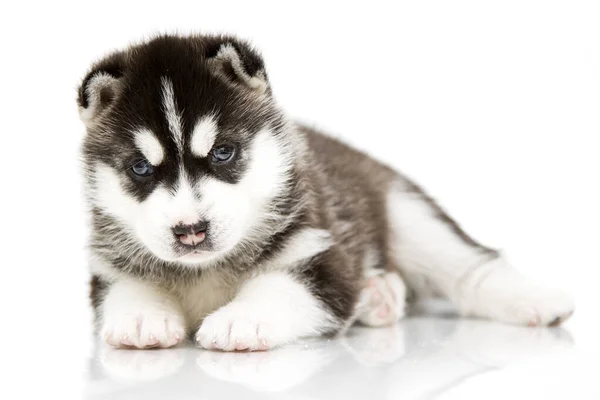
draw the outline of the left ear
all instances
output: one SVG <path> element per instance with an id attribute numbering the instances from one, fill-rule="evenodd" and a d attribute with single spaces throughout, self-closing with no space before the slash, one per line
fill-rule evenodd
<path id="1" fill-rule="evenodd" d="M 93 66 L 80 85 L 78 92 L 78 102 L 80 117 L 86 126 L 93 124 L 100 116 L 114 102 L 118 95 L 122 86 L 124 67 L 123 57 L 121 53 L 117 53 L 108 56 Z"/>
<path id="2" fill-rule="evenodd" d="M 249 45 L 235 41 L 221 43 L 216 50 L 208 59 L 215 72 L 221 75 L 231 82 L 243 85 L 255 92 L 261 94 L 270 91 L 263 60 Z"/>

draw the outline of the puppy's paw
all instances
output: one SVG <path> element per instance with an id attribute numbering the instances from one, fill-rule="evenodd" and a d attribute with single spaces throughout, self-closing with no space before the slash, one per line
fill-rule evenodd
<path id="1" fill-rule="evenodd" d="M 498 279 L 486 281 L 479 289 L 474 291 L 474 296 L 465 296 L 466 301 L 458 303 L 467 309 L 459 307 L 462 314 L 488 318 L 505 323 L 534 327 L 539 326 L 554 326 L 560 324 L 571 316 L 574 310 L 574 304 L 570 296 L 559 290 L 545 288 L 530 283 L 522 279 Z"/>
<path id="2" fill-rule="evenodd" d="M 545 287 L 535 283 L 509 265 L 504 257 L 498 257 L 474 269 L 464 276 L 454 285 L 452 297 L 461 314 L 492 319 L 500 322 L 533 327 L 538 326 L 555 326 L 566 320 L 573 314 L 574 306 L 572 298 L 562 291 Z"/>
<path id="3" fill-rule="evenodd" d="M 296 339 L 286 325 L 285 316 L 271 315 L 258 307 L 246 306 L 240 303 L 231 303 L 205 318 L 196 335 L 197 344 L 206 349 L 213 349 L 227 351 L 264 351 Z"/>
<path id="4" fill-rule="evenodd" d="M 504 317 L 507 322 L 533 327 L 540 326 L 557 326 L 569 318 L 574 313 L 574 303 L 570 296 L 560 291 L 556 290 L 543 289 L 535 288 L 529 293 L 513 298 L 508 304 L 504 312 Z"/>
<path id="5" fill-rule="evenodd" d="M 400 277 L 395 273 L 384 273 L 386 274 L 371 277 L 367 279 L 365 288 L 363 288 L 361 295 L 361 301 L 362 305 L 358 320 L 362 323 L 369 326 L 384 326 L 394 324 L 405 315 L 406 299 L 406 286 Z"/>
<path id="6" fill-rule="evenodd" d="M 177 314 L 168 314 L 164 312 L 155 310 L 149 310 L 136 313 L 127 313 L 104 316 L 105 320 L 101 332 L 101 337 L 110 345 L 119 348 L 166 348 L 174 346 L 180 342 L 185 336 L 185 328 L 183 318 Z"/>

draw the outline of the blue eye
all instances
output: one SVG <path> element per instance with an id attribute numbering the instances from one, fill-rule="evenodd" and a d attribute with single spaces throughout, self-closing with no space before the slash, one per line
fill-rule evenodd
<path id="1" fill-rule="evenodd" d="M 151 164 L 147 161 L 145 160 L 140 160 L 135 163 L 131 168 L 131 169 L 135 175 L 142 177 L 147 177 L 153 174 L 153 168 Z"/>
<path id="2" fill-rule="evenodd" d="M 212 157 L 215 162 L 219 163 L 223 163 L 228 161 L 233 157 L 234 153 L 234 148 L 231 146 L 218 146 L 220 147 L 213 148 L 211 152 Z"/>

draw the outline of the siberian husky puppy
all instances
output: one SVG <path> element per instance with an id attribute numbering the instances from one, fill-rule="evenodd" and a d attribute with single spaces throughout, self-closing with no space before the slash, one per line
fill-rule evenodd
<path id="1" fill-rule="evenodd" d="M 112 53 L 93 65 L 79 87 L 78 106 L 87 131 L 82 147 L 86 194 L 91 218 L 90 261 L 92 275 L 91 296 L 101 337 L 111 346 L 136 348 L 171 347 L 190 337 L 202 348 L 226 350 L 265 350 L 308 336 L 338 333 L 356 320 L 373 327 L 394 323 L 403 316 L 407 297 L 437 295 L 450 299 L 462 315 L 487 318 L 512 324 L 535 326 L 558 324 L 573 313 L 573 303 L 564 293 L 534 285 L 509 266 L 502 254 L 473 240 L 417 185 L 389 167 L 332 138 L 290 121 L 276 104 L 261 56 L 247 43 L 232 36 L 164 36 Z"/>

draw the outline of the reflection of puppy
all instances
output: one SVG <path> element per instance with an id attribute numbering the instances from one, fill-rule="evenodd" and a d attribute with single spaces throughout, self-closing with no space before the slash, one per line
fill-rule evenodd
<path id="1" fill-rule="evenodd" d="M 414 399 L 437 398 L 442 393 L 476 376 L 494 372 L 516 365 L 541 358 L 547 361 L 562 365 L 564 357 L 574 345 L 567 332 L 559 328 L 547 329 L 533 329 L 475 320 L 466 320 L 414 317 L 403 321 L 406 352 L 403 357 L 390 364 L 386 374 L 389 378 L 378 384 L 386 387 L 387 393 L 393 393 L 392 398 Z M 372 356 L 368 352 L 364 356 Z"/>
<path id="2" fill-rule="evenodd" d="M 110 377 L 116 380 L 122 380 L 126 382 L 138 382 L 151 381 L 175 374 L 184 363 L 185 357 L 185 349 L 173 349 L 164 352 L 148 351 L 139 352 L 106 347 L 101 350 L 99 359 L 104 369 Z"/>
<path id="3" fill-rule="evenodd" d="M 349 331 L 341 340 L 348 352 L 354 355 L 357 361 L 366 366 L 375 366 L 381 364 L 392 363 L 404 356 L 406 352 L 405 336 L 406 331 L 400 324 L 376 329 L 360 327 L 356 327 Z"/>
<path id="4" fill-rule="evenodd" d="M 329 349 L 322 349 L 312 346 L 293 346 L 277 349 L 271 352 L 247 353 L 249 352 L 239 353 L 200 352 L 196 360 L 197 365 L 210 377 L 221 380 L 238 383 L 254 390 L 271 392 L 282 391 L 293 387 L 305 381 L 331 361 L 337 354 Z"/>
<path id="5" fill-rule="evenodd" d="M 141 398 L 165 398 L 176 387 L 179 393 L 203 393 L 207 397 L 214 393 L 223 398 L 270 398 L 266 392 L 279 393 L 285 391 L 289 398 L 364 398 L 370 394 L 374 398 L 428 398 L 425 394 L 440 393 L 470 377 L 541 356 L 546 360 L 559 356 L 572 347 L 572 342 L 561 329 L 537 330 L 480 321 L 415 317 L 390 327 L 379 328 L 353 327 L 344 337 L 326 342 L 306 342 L 288 346 L 269 352 L 213 352 L 182 348 L 159 351 L 128 351 L 101 346 L 99 357 L 94 357 L 86 398 L 129 398 L 133 389 Z"/>
<path id="6" fill-rule="evenodd" d="M 329 137 L 289 121 L 274 100 L 262 58 L 245 42 L 226 36 L 163 36 L 112 54 L 97 62 L 83 81 L 79 93 L 79 111 L 88 131 L 83 144 L 87 196 L 91 211 L 92 296 L 103 338 L 111 345 L 136 348 L 173 346 L 191 332 L 202 347 L 229 350 L 261 350 L 292 342 L 301 337 L 337 332 L 355 317 L 372 326 L 392 323 L 402 316 L 406 284 L 418 294 L 436 293 L 452 299 L 462 313 L 516 324 L 543 325 L 562 321 L 574 309 L 567 296 L 532 285 L 509 267 L 499 253 L 472 240 L 419 187 L 390 168 Z M 358 316 L 355 308 L 365 281 L 377 312 Z M 386 271 L 396 278 L 378 281 L 370 275 L 375 270 Z"/>

